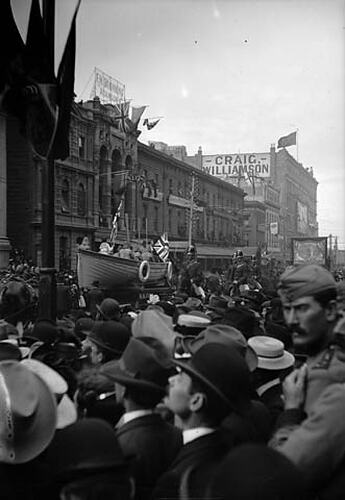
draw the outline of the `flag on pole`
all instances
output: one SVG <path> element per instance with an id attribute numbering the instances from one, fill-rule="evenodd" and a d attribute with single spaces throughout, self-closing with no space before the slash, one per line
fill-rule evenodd
<path id="1" fill-rule="evenodd" d="M 157 125 L 160 120 L 160 119 L 155 120 L 151 121 L 148 120 L 150 119 L 145 119 L 143 123 L 143 126 L 146 126 L 148 130 L 150 130 Z"/>
<path id="2" fill-rule="evenodd" d="M 130 102 L 128 101 L 124 101 L 113 105 L 114 107 L 114 113 L 113 120 L 119 124 L 119 129 L 123 132 L 128 132 L 129 130 L 129 108 Z"/>
<path id="3" fill-rule="evenodd" d="M 109 239 L 111 245 L 114 245 L 117 236 L 118 230 L 118 221 L 120 217 L 120 214 L 123 202 L 123 199 L 121 199 L 114 216 L 112 224 L 112 227 Z"/>
<path id="4" fill-rule="evenodd" d="M 296 139 L 297 133 L 296 131 L 294 132 L 289 134 L 289 135 L 279 138 L 277 147 L 279 148 L 288 147 L 294 145 L 296 145 Z"/>
<path id="5" fill-rule="evenodd" d="M 79 8 L 81 0 L 79 0 L 75 10 L 67 40 L 58 70 L 57 79 L 58 84 L 57 89 L 57 95 L 58 115 L 56 127 L 54 136 L 49 154 L 51 158 L 65 160 L 69 155 L 69 130 L 74 95 L 75 63 L 76 43 L 76 18 Z"/>
<path id="6" fill-rule="evenodd" d="M 147 107 L 148 106 L 142 106 L 138 107 L 132 107 L 131 120 L 133 124 L 135 129 L 136 129 L 139 123 L 141 117 Z"/>
<path id="7" fill-rule="evenodd" d="M 153 246 L 153 248 L 162 261 L 167 261 L 169 257 L 169 246 L 168 237 L 167 233 L 164 233 L 156 242 Z"/>

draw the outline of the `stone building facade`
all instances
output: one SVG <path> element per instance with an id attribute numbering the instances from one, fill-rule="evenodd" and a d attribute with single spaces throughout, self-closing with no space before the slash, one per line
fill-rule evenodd
<path id="1" fill-rule="evenodd" d="M 138 141 L 139 132 L 135 130 L 129 133 L 122 132 L 113 118 L 113 109 L 111 105 L 102 105 L 97 98 L 73 106 L 70 131 L 70 156 L 64 161 L 55 161 L 55 266 L 59 269 L 75 269 L 77 245 L 87 236 L 93 249 L 97 250 L 101 241 L 109 237 L 115 212 L 120 205 L 118 240 L 155 240 L 164 232 L 168 232 L 169 240 L 184 241 L 188 240 L 192 182 L 194 182 L 193 226 L 192 237 L 195 242 L 224 248 L 224 254 L 230 247 L 243 245 L 243 210 L 245 194 L 242 189 L 212 177 L 187 164 Z M 7 233 L 12 246 L 19 247 L 40 266 L 42 262 L 42 177 L 46 166 L 45 161 L 33 154 L 27 142 L 19 132 L 18 123 L 7 117 L 6 129 L 7 167 Z"/>

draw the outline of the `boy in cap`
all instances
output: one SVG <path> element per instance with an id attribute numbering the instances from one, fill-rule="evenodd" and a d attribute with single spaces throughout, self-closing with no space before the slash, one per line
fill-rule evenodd
<path id="1" fill-rule="evenodd" d="M 224 441 L 218 428 L 229 412 L 233 411 L 241 413 L 247 411 L 250 407 L 250 375 L 245 361 L 235 349 L 225 349 L 220 343 L 208 343 L 199 348 L 188 361 L 174 360 L 179 372 L 169 378 L 169 384 L 168 395 L 165 402 L 178 419 L 183 432 L 183 447 L 169 469 L 159 480 L 153 494 L 153 498 L 178 499 L 183 476 L 188 470 L 188 478 L 190 498 L 203 498 L 207 487 L 207 482 L 214 468 L 225 454 L 228 448 Z"/>
<path id="2" fill-rule="evenodd" d="M 345 352 L 341 341 L 342 333 L 337 336 L 336 283 L 331 273 L 317 264 L 288 269 L 281 277 L 278 290 L 283 306 L 285 320 L 292 332 L 292 338 L 296 353 L 304 353 L 306 364 L 288 376 L 283 385 L 285 410 L 278 420 L 278 429 L 270 444 L 283 453 L 302 469 L 310 488 L 321 498 L 342 498 L 345 487 L 344 481 L 345 431 L 345 385 Z"/>
<path id="3" fill-rule="evenodd" d="M 116 434 L 120 445 L 126 457 L 133 457 L 133 473 L 136 483 L 136 499 L 149 499 L 158 478 L 170 465 L 182 445 L 182 438 L 180 430 L 164 421 L 155 409 L 166 393 L 166 387 L 172 366 L 169 356 L 163 344 L 156 339 L 147 337 L 131 339 L 119 362 L 109 362 L 102 367 L 102 373 L 115 383 L 116 389 L 116 398 L 119 403 L 123 403 L 125 412 L 117 426 Z"/>

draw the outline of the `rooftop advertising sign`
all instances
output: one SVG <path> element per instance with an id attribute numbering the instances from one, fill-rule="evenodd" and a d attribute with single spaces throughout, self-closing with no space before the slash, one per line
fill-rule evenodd
<path id="1" fill-rule="evenodd" d="M 270 177 L 270 153 L 240 153 L 236 154 L 212 155 L 203 155 L 203 171 L 212 175 L 225 179 L 231 177 L 237 178 L 240 177 L 248 177 L 265 178 Z"/>
<path id="2" fill-rule="evenodd" d="M 125 100 L 125 85 L 119 81 L 103 72 L 103 71 L 95 67 L 94 74 L 94 80 L 91 95 L 92 99 L 93 97 L 98 96 L 102 104 L 115 104 L 121 102 Z"/>

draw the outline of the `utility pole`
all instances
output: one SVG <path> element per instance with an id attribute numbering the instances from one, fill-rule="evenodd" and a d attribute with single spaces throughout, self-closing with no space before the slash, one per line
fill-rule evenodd
<path id="1" fill-rule="evenodd" d="M 192 239 L 193 219 L 193 213 L 194 199 L 195 181 L 195 177 L 193 172 L 192 177 L 191 195 L 190 206 L 190 211 L 189 224 L 188 243 L 188 248 L 190 248 L 192 244 Z"/>
<path id="2" fill-rule="evenodd" d="M 43 164 L 42 173 L 42 213 L 41 234 L 42 256 L 42 266 L 40 270 L 39 295 L 39 318 L 51 319 L 55 321 L 56 317 L 56 281 L 55 258 L 55 165 L 54 160 L 48 156 L 47 161 Z M 55 45 L 54 41 L 55 35 L 55 0 L 43 0 L 42 4 L 43 8 L 43 17 L 45 32 L 47 37 L 50 54 L 49 60 L 54 72 Z"/>

